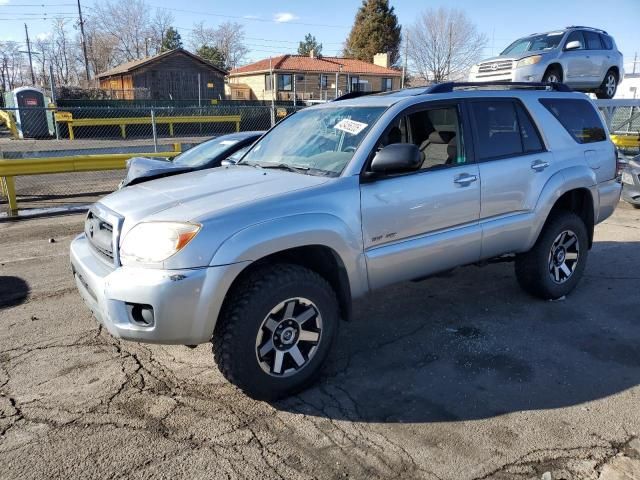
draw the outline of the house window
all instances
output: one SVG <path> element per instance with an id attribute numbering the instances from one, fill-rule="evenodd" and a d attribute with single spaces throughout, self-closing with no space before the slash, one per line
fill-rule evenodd
<path id="1" fill-rule="evenodd" d="M 305 76 L 302 74 L 297 74 L 296 77 L 296 82 L 304 82 L 305 80 Z"/>
<path id="2" fill-rule="evenodd" d="M 350 91 L 355 92 L 359 91 L 359 77 L 357 76 L 351 76 L 350 78 L 350 82 L 351 86 Z"/>
<path id="3" fill-rule="evenodd" d="M 327 89 L 328 87 L 328 75 L 322 74 L 320 76 L 320 88 L 323 89 Z"/>
<path id="4" fill-rule="evenodd" d="M 265 91 L 269 91 L 272 90 L 272 79 L 271 74 L 265 74 L 265 85 L 264 87 Z"/>
<path id="5" fill-rule="evenodd" d="M 280 74 L 277 76 L 278 86 L 278 90 L 283 91 L 291 91 L 292 89 L 292 75 L 290 74 Z"/>
<path id="6" fill-rule="evenodd" d="M 392 78 L 382 78 L 382 91 L 391 91 L 392 89 Z"/>

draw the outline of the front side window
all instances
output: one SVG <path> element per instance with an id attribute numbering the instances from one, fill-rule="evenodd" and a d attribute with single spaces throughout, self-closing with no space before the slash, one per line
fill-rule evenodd
<path id="1" fill-rule="evenodd" d="M 299 111 L 280 122 L 251 149 L 240 164 L 256 165 L 265 168 L 289 168 L 303 173 L 334 176 L 339 175 L 352 158 L 360 143 L 387 107 L 333 107 L 312 108 Z"/>
<path id="2" fill-rule="evenodd" d="M 584 35 L 586 42 L 587 48 L 591 50 L 600 50 L 603 48 L 600 39 L 600 35 L 595 32 L 585 31 Z"/>
<path id="3" fill-rule="evenodd" d="M 522 38 L 517 40 L 507 47 L 500 55 L 515 55 L 527 52 L 551 50 L 557 48 L 563 36 L 564 32 L 553 32 L 551 33 L 531 36 Z"/>
<path id="4" fill-rule="evenodd" d="M 457 105 L 448 105 L 430 108 L 406 115 L 398 118 L 390 125 L 382 136 L 376 148 L 381 149 L 388 145 L 396 143 L 411 143 L 417 146 L 421 153 L 423 161 L 420 170 L 432 170 L 455 166 L 466 163 L 462 134 Z"/>
<path id="5" fill-rule="evenodd" d="M 513 100 L 489 101 L 471 102 L 471 114 L 474 124 L 474 131 L 478 160 L 488 160 L 511 157 L 543 150 L 541 139 L 535 127 L 523 107 Z"/>
<path id="6" fill-rule="evenodd" d="M 606 140 L 606 133 L 599 115 L 591 104 L 587 100 L 571 99 L 539 99 L 540 103 L 547 108 L 562 125 L 573 138 L 578 143 L 582 144 L 602 141 Z"/>
<path id="7" fill-rule="evenodd" d="M 585 43 L 585 41 L 582 33 L 583 32 L 575 30 L 577 31 L 573 31 L 568 35 L 567 40 L 565 44 L 565 48 L 570 43 L 575 41 L 579 42 L 580 46 L 580 47 L 573 50 L 581 50 L 586 48 Z"/>
<path id="8" fill-rule="evenodd" d="M 291 91 L 292 89 L 292 75 L 290 74 L 278 74 L 277 76 L 278 90 L 285 91 Z"/>

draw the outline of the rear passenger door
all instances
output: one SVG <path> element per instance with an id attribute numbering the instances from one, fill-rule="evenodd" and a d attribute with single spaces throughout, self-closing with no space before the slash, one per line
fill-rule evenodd
<path id="1" fill-rule="evenodd" d="M 513 251 L 523 243 L 523 239 L 528 233 L 530 216 L 535 207 L 540 192 L 550 177 L 556 170 L 551 153 L 546 150 L 541 136 L 528 111 L 520 100 L 505 98 L 494 98 L 468 101 L 469 110 L 473 127 L 474 148 L 479 166 L 481 181 L 481 200 L 480 223 L 482 230 L 482 257 L 487 258 Z"/>
<path id="2" fill-rule="evenodd" d="M 589 60 L 589 66 L 588 81 L 593 85 L 600 85 L 604 78 L 607 68 L 607 54 L 603 47 L 599 34 L 592 31 L 583 31 L 587 49 L 587 57 Z"/>

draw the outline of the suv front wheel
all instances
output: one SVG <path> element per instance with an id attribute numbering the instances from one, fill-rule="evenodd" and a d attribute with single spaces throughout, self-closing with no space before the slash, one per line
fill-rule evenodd
<path id="1" fill-rule="evenodd" d="M 316 379 L 333 342 L 338 325 L 339 311 L 335 292 L 324 278 L 312 270 L 293 264 L 274 264 L 258 268 L 248 274 L 231 292 L 219 319 L 213 339 L 213 351 L 216 362 L 220 370 L 227 379 L 253 398 L 265 400 L 274 400 L 304 389 Z"/>
<path id="2" fill-rule="evenodd" d="M 615 95 L 617 88 L 618 82 L 618 78 L 616 74 L 613 70 L 609 70 L 605 76 L 604 80 L 599 89 L 596 93 L 597 99 L 612 99 Z"/>
<path id="3" fill-rule="evenodd" d="M 547 222 L 533 248 L 528 252 L 516 256 L 515 269 L 517 278 L 520 285 L 526 292 L 543 299 L 557 299 L 570 293 L 576 286 L 583 274 L 588 254 L 588 236 L 586 227 L 582 219 L 574 213 L 566 211 L 562 211 L 553 214 Z"/>

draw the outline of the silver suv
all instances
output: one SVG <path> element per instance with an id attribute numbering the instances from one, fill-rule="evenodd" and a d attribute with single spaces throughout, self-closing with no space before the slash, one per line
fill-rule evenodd
<path id="1" fill-rule="evenodd" d="M 593 239 L 594 225 L 612 215 L 621 195 L 614 147 L 590 98 L 560 87 L 477 89 L 449 83 L 434 86 L 360 97 L 306 108 L 284 119 L 262 137 L 237 164 L 155 180 L 115 192 L 94 204 L 87 215 L 84 232 L 71 243 L 71 263 L 78 289 L 99 322 L 115 337 L 142 342 L 193 345 L 212 341 L 215 359 L 224 376 L 255 398 L 273 399 L 302 389 L 316 378 L 338 331 L 339 319 L 349 319 L 352 299 L 399 282 L 419 279 L 463 265 L 513 260 L 517 279 L 526 292 L 547 300 L 570 294 L 582 276 Z"/>
<path id="2" fill-rule="evenodd" d="M 609 99 L 615 95 L 618 84 L 622 81 L 624 74 L 622 53 L 618 51 L 614 39 L 605 31 L 588 27 L 572 26 L 562 30 L 532 35 L 518 39 L 506 48 L 499 56 L 487 59 L 473 66 L 468 79 L 473 82 L 482 81 L 542 82 L 563 82 L 575 90 L 595 93 L 598 98 Z"/>

